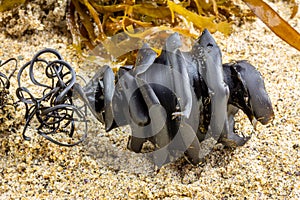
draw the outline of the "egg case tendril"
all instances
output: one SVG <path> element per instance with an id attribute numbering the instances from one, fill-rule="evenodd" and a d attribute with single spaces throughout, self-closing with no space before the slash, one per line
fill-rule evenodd
<path id="1" fill-rule="evenodd" d="M 5 103 L 5 99 L 8 93 L 8 89 L 10 88 L 10 79 L 13 75 L 14 73 L 17 69 L 17 60 L 14 58 L 10 58 L 2 63 L 0 62 L 0 70 L 1 68 L 1 67 L 13 61 L 15 62 L 15 67 L 14 67 L 12 72 L 7 76 L 7 75 L 0 71 L 0 108 L 2 108 L 3 107 Z"/>
<path id="2" fill-rule="evenodd" d="M 73 94 L 72 89 L 76 81 L 76 75 L 74 70 L 67 62 L 63 60 L 61 55 L 56 50 L 47 48 L 40 51 L 34 56 L 32 60 L 23 65 L 19 71 L 17 76 L 18 80 L 18 87 L 16 91 L 16 94 L 20 102 L 24 103 L 26 111 L 25 112 L 25 116 L 26 122 L 23 131 L 23 136 L 25 140 L 30 140 L 30 137 L 25 135 L 28 126 L 35 116 L 39 124 L 37 128 L 37 133 L 54 143 L 63 146 L 73 146 L 78 144 L 86 138 L 87 134 L 87 126 L 86 113 L 83 108 L 75 106 L 72 97 Z M 77 141 L 72 143 L 62 143 L 54 139 L 52 136 L 61 132 L 72 138 L 74 134 L 76 121 L 85 123 L 84 135 Z M 38 87 L 39 94 L 43 96 L 38 97 L 30 91 L 30 89 L 22 85 L 22 78 L 26 69 L 28 70 L 29 78 L 33 85 Z M 46 81 L 40 82 L 35 76 L 37 66 L 45 68 Z M 40 57 L 44 54 L 53 54 L 57 59 L 50 62 Z"/>

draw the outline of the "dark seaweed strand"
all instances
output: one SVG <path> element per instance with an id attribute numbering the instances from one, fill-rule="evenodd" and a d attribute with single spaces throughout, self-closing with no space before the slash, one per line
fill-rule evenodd
<path id="1" fill-rule="evenodd" d="M 86 112 L 82 112 L 81 109 L 73 105 L 72 96 L 72 92 L 73 86 L 76 82 L 76 75 L 74 70 L 62 57 L 56 50 L 47 48 L 34 55 L 32 60 L 23 65 L 19 71 L 17 78 L 18 78 L 18 87 L 16 93 L 19 101 L 24 103 L 25 107 L 25 116 L 26 122 L 22 133 L 25 140 L 29 140 L 32 139 L 25 134 L 28 127 L 32 119 L 35 117 L 39 123 L 37 130 L 38 134 L 50 141 L 61 146 L 73 146 L 82 142 L 87 136 L 87 127 Z M 73 137 L 75 129 L 75 122 L 85 122 L 85 133 L 78 141 L 70 144 L 68 143 L 62 143 L 50 137 L 59 132 L 67 134 L 71 138 Z M 28 88 L 22 86 L 21 77 L 26 68 L 29 73 L 29 78 L 33 85 L 39 87 L 41 97 L 36 97 L 30 92 Z M 45 69 L 45 74 L 50 83 L 48 84 L 42 83 L 35 78 L 35 66 L 38 64 L 42 64 Z M 56 60 L 50 62 L 39 57 L 44 54 L 52 54 L 56 56 Z M 75 118 L 75 114 L 77 114 L 78 118 Z"/>
<path id="2" fill-rule="evenodd" d="M 9 89 L 10 85 L 10 79 L 13 75 L 17 69 L 17 59 L 13 58 L 11 58 L 1 63 L 0 61 L 0 67 L 1 67 L 10 62 L 15 61 L 15 67 L 12 72 L 8 76 L 3 73 L 0 70 L 0 107 L 1 109 L 4 105 L 4 99 L 5 99 L 7 94 L 8 94 L 7 90 Z"/>

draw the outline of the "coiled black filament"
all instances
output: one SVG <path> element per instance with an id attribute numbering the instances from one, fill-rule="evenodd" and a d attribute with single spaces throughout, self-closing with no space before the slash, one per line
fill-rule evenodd
<path id="1" fill-rule="evenodd" d="M 62 57 L 56 50 L 47 48 L 34 55 L 33 59 L 22 66 L 18 73 L 18 87 L 16 91 L 16 94 L 20 102 L 24 103 L 26 109 L 25 114 L 26 122 L 23 131 L 23 137 L 26 141 L 31 139 L 25 135 L 26 131 L 32 120 L 35 116 L 39 124 L 37 128 L 37 133 L 50 141 L 61 146 L 73 146 L 82 142 L 87 136 L 87 129 L 86 110 L 81 107 L 75 106 L 72 98 L 73 94 L 73 87 L 76 82 L 76 74 L 74 70 Z M 85 126 L 84 133 L 78 141 L 70 143 L 63 143 L 55 139 L 53 136 L 59 133 L 65 133 L 69 138 L 73 137 L 75 130 L 75 123 L 83 122 Z M 40 97 L 35 96 L 30 90 L 30 86 L 26 87 L 22 85 L 22 77 L 26 77 L 26 69 L 28 69 L 28 73 L 30 80 L 38 89 Z M 36 73 L 41 66 L 45 69 L 44 74 L 45 76 L 42 81 L 36 78 Z M 48 61 L 40 57 L 44 54 L 52 54 L 57 58 L 52 61 Z"/>
<path id="2" fill-rule="evenodd" d="M 0 68 L 10 62 L 14 61 L 15 63 L 15 67 L 12 72 L 8 76 L 4 74 L 4 73 L 0 71 L 0 108 L 2 108 L 5 104 L 6 101 L 5 100 L 7 96 L 9 87 L 10 87 L 10 79 L 13 75 L 14 73 L 17 69 L 17 60 L 15 58 L 11 58 L 2 63 L 0 61 Z"/>

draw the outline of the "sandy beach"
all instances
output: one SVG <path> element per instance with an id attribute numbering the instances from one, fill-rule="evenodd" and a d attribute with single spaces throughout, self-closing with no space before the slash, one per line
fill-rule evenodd
<path id="1" fill-rule="evenodd" d="M 71 148 L 58 146 L 46 140 L 37 134 L 32 124 L 28 129 L 26 134 L 31 137 L 31 141 L 25 141 L 22 137 L 23 124 L 17 124 L 15 128 L 0 133 L 0 199 L 300 199 L 300 53 L 279 38 L 258 19 L 253 22 L 247 22 L 241 26 L 233 26 L 233 33 L 228 37 L 218 32 L 213 35 L 222 51 L 224 63 L 236 60 L 247 60 L 259 70 L 264 78 L 266 87 L 272 102 L 275 113 L 275 118 L 272 123 L 264 126 L 259 123 L 255 131 L 246 116 L 241 114 L 237 125 L 238 129 L 248 135 L 252 134 L 252 138 L 244 146 L 231 150 L 218 144 L 210 155 L 206 158 L 204 163 L 194 166 L 182 159 L 164 166 L 159 170 L 142 154 L 137 154 L 128 150 L 126 146 L 130 130 L 129 126 L 115 129 L 109 132 L 105 132 L 104 127 L 94 118 L 90 117 L 88 137 L 83 143 Z M 31 17 L 21 17 L 17 20 L 5 13 L 0 13 L 0 61 L 13 57 L 18 59 L 19 67 L 29 61 L 36 52 L 46 47 L 57 49 L 66 61 L 70 63 L 77 73 L 86 77 L 92 77 L 95 66 L 86 65 L 87 61 L 74 50 L 71 37 L 66 27 L 64 19 L 66 1 L 49 1 L 47 5 L 54 7 L 44 20 L 40 21 L 42 9 L 35 1 L 27 5 L 27 10 L 18 10 L 19 16 L 26 13 Z M 290 11 L 285 1 L 278 1 L 274 3 L 267 2 L 300 33 L 300 12 L 293 19 L 289 19 Z M 15 91 L 17 87 L 16 74 L 11 80 L 10 92 L 15 100 Z M 21 106 L 13 120 L 23 120 L 24 112 Z M 11 65 L 0 69 L 8 70 Z"/>

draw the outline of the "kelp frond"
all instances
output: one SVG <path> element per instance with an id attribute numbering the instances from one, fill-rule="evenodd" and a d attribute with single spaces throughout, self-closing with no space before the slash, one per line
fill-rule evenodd
<path id="1" fill-rule="evenodd" d="M 231 27 L 232 16 L 239 17 L 250 17 L 249 11 L 247 12 L 242 11 L 230 1 L 225 1 L 211 0 L 207 3 L 198 0 L 188 1 L 173 1 L 169 0 L 157 1 L 143 1 L 139 0 L 133 1 L 107 1 L 85 0 L 70 0 L 68 7 L 67 21 L 73 37 L 75 46 L 79 49 L 81 44 L 84 43 L 92 50 L 100 41 L 104 41 L 107 36 L 111 36 L 121 32 L 125 32 L 132 37 L 137 37 L 141 39 L 152 33 L 164 30 L 175 30 L 189 37 L 197 37 L 194 33 L 190 31 L 191 27 L 183 27 L 180 23 L 183 18 L 200 30 L 206 28 L 211 32 L 219 31 L 227 35 L 230 34 Z M 146 32 L 140 32 L 131 31 L 140 28 L 147 28 Z"/>
<path id="2" fill-rule="evenodd" d="M 293 28 L 276 12 L 267 4 L 264 1 L 260 0 L 243 0 L 247 5 L 254 13 L 254 14 L 262 20 L 276 35 L 289 44 L 295 48 L 300 51 L 300 34 Z M 298 10 L 298 6 L 294 6 L 293 8 L 291 17 L 295 16 Z"/>

